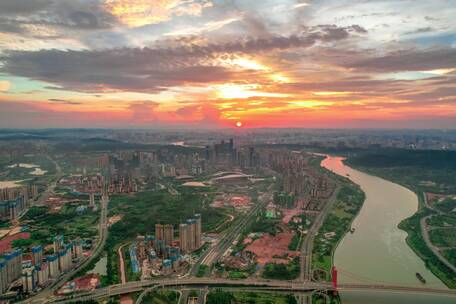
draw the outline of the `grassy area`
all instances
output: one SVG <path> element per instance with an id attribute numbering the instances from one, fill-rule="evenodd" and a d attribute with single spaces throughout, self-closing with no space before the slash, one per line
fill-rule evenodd
<path id="1" fill-rule="evenodd" d="M 297 302 L 293 295 L 288 295 L 268 293 L 240 292 L 226 292 L 219 290 L 208 293 L 206 304 L 222 304 L 241 303 L 264 304 L 296 304 Z"/>
<path id="2" fill-rule="evenodd" d="M 273 235 L 277 234 L 277 226 L 276 226 L 279 222 L 279 220 L 275 219 L 268 219 L 262 214 L 259 219 L 259 220 L 253 223 L 250 227 L 250 232 L 254 232 L 267 233 Z"/>
<path id="3" fill-rule="evenodd" d="M 343 183 L 337 195 L 336 200 L 333 205 L 330 212 L 325 219 L 316 236 L 315 236 L 312 260 L 312 269 L 322 269 L 329 272 L 332 266 L 332 257 L 337 245 L 343 237 L 349 230 L 352 222 L 360 210 L 365 199 L 364 193 L 357 185 L 346 179 L 342 179 Z"/>
<path id="4" fill-rule="evenodd" d="M 301 236 L 301 234 L 299 233 L 295 233 L 293 236 L 291 241 L 289 245 L 288 244 L 288 249 L 294 251 L 299 249 L 300 242 Z"/>
<path id="5" fill-rule="evenodd" d="M 154 304 L 177 304 L 179 299 L 179 293 L 175 291 L 167 290 L 162 290 L 164 291 L 157 292 L 153 292 L 146 294 L 143 298 L 141 303 Z"/>
<path id="6" fill-rule="evenodd" d="M 248 277 L 249 275 L 248 273 L 240 271 L 230 271 L 228 275 L 228 278 L 231 279 L 244 279 Z"/>
<path id="7" fill-rule="evenodd" d="M 207 265 L 199 265 L 198 270 L 196 276 L 197 277 L 201 277 L 205 276 L 205 275 L 209 268 Z"/>
<path id="8" fill-rule="evenodd" d="M 280 264 L 270 263 L 266 264 L 263 270 L 262 275 L 263 278 L 271 279 L 286 280 L 290 280 L 294 279 L 298 277 L 300 272 L 300 267 L 299 258 L 296 258 L 286 265 L 284 264 Z"/>

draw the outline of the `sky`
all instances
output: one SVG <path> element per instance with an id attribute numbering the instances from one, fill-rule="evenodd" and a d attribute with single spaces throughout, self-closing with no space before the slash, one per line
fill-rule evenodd
<path id="1" fill-rule="evenodd" d="M 456 128 L 456 0 L 375 0 L 369 1 L 331 0 L 100 0 L 0 0 L 0 128 L 53 128 L 66 127 L 109 128 L 182 128 L 196 129 L 231 128 L 297 128 Z"/>

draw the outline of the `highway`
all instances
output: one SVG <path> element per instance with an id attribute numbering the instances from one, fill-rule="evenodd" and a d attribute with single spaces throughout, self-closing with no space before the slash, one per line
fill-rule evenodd
<path id="1" fill-rule="evenodd" d="M 199 288 L 209 287 L 220 288 L 226 287 L 231 288 L 235 287 L 242 288 L 248 287 L 251 290 L 257 290 L 296 292 L 306 292 L 316 290 L 333 290 L 331 284 L 327 283 L 288 281 L 266 280 L 257 280 L 251 279 L 237 280 L 206 278 L 194 278 L 170 279 L 130 282 L 123 284 L 114 285 L 107 287 L 69 297 L 50 300 L 47 302 L 62 303 L 67 303 L 97 299 L 139 291 L 155 286 L 175 288 L 173 287 L 191 286 Z M 341 284 L 338 288 L 339 291 L 380 291 L 405 293 L 438 294 L 454 296 L 456 301 L 456 290 L 446 289 L 438 289 L 422 287 L 415 287 L 391 285 L 355 284 Z"/>
<path id="2" fill-rule="evenodd" d="M 301 250 L 301 255 L 300 259 L 301 263 L 300 280 L 303 281 L 308 281 L 312 279 L 312 255 L 314 243 L 314 239 L 316 234 L 319 230 L 332 206 L 335 201 L 340 188 L 338 185 L 331 196 L 327 201 L 325 205 L 321 211 L 315 219 L 312 225 L 308 231 L 305 239 L 302 245 Z"/>
<path id="3" fill-rule="evenodd" d="M 222 236 L 222 237 L 215 245 L 204 252 L 192 268 L 190 272 L 191 275 L 196 275 L 197 272 L 200 265 L 205 265 L 209 266 L 218 261 L 242 232 L 245 227 L 251 222 L 262 208 L 266 206 L 269 201 L 271 197 L 270 194 L 264 194 L 258 198 L 258 202 L 248 211 L 249 212 L 233 224 L 232 228 Z"/>

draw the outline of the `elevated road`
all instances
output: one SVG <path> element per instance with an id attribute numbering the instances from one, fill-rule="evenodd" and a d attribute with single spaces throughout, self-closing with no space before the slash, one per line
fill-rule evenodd
<path id="1" fill-rule="evenodd" d="M 230 288 L 237 287 L 242 289 L 247 287 L 251 290 L 263 291 L 292 292 L 307 292 L 315 290 L 333 290 L 332 286 L 328 283 L 287 281 L 265 280 L 253 280 L 249 279 L 243 280 L 215 279 L 211 278 L 186 278 L 171 280 L 173 279 L 158 280 L 129 282 L 125 284 L 119 284 L 76 295 L 72 297 L 50 299 L 46 302 L 61 303 L 67 303 L 91 300 L 140 291 L 154 286 L 167 287 L 179 287 L 188 286 L 200 288 L 208 287 L 209 288 L 221 288 L 226 287 Z M 456 301 L 456 290 L 427 288 L 425 287 L 415 287 L 391 285 L 357 284 L 343 284 L 338 287 L 338 291 L 373 291 L 428 294 L 438 294 L 454 296 Z"/>

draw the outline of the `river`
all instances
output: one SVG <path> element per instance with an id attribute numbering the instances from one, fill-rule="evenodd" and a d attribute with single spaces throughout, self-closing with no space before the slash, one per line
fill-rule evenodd
<path id="1" fill-rule="evenodd" d="M 399 185 L 371 175 L 353 169 L 343 164 L 343 158 L 329 156 L 322 161 L 322 166 L 342 176 L 346 176 L 355 183 L 359 185 L 366 194 L 366 199 L 362 208 L 352 225 L 355 230 L 353 234 L 349 233 L 345 236 L 335 251 L 334 262 L 339 271 L 338 275 L 339 283 L 358 283 L 389 284 L 406 286 L 424 286 L 416 277 L 415 272 L 421 273 L 426 280 L 425 287 L 446 288 L 444 284 L 438 279 L 425 267 L 424 263 L 412 250 L 406 243 L 405 239 L 408 234 L 396 227 L 402 220 L 414 214 L 418 207 L 418 198 L 413 192 Z M 438 296 L 430 296 L 380 293 L 376 292 L 347 292 L 340 294 L 344 304 L 372 303 L 455 303 L 455 298 L 450 298 Z"/>

